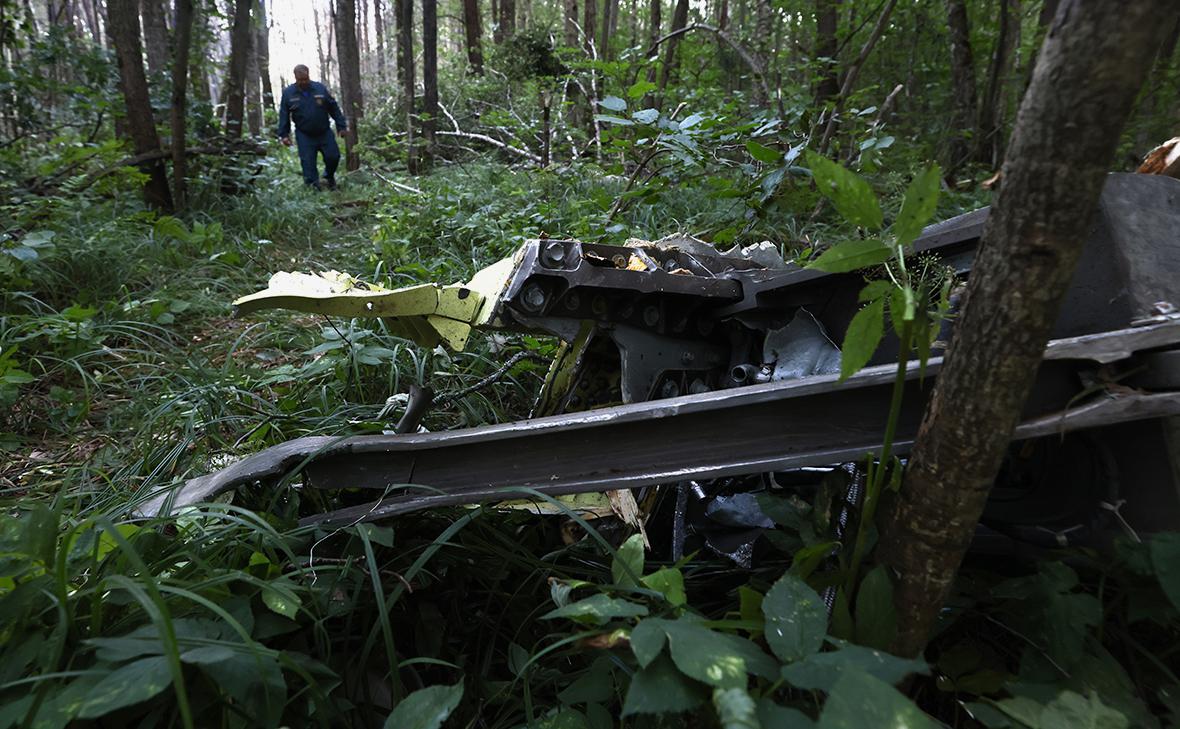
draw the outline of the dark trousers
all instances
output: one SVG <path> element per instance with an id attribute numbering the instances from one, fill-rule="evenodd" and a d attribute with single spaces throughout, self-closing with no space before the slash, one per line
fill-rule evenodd
<path id="1" fill-rule="evenodd" d="M 324 162 L 324 178 L 330 182 L 334 182 L 334 176 L 341 158 L 335 135 L 331 129 L 319 135 L 309 135 L 296 129 L 295 133 L 298 152 L 301 164 L 303 177 L 306 184 L 318 187 L 319 177 L 317 166 L 317 154 L 322 153 Z"/>

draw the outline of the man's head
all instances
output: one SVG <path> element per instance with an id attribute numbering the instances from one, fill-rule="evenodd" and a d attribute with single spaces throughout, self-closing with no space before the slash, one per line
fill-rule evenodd
<path id="1" fill-rule="evenodd" d="M 294 67 L 294 76 L 296 85 L 302 89 L 306 89 L 310 84 L 309 68 L 305 65 L 301 64 Z"/>

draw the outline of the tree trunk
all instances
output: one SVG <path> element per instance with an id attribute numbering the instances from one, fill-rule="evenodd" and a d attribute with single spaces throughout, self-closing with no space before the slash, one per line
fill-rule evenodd
<path id="1" fill-rule="evenodd" d="M 316 42 L 319 71 L 319 77 L 325 83 L 329 80 L 327 55 L 325 50 L 324 35 L 318 9 L 313 4 L 313 21 L 316 33 Z"/>
<path id="2" fill-rule="evenodd" d="M 137 155 L 160 150 L 160 140 L 154 123 L 141 46 L 138 8 L 135 0 L 108 0 L 109 29 L 118 60 L 120 76 L 119 84 L 125 101 L 127 128 Z M 143 190 L 145 201 L 149 207 L 166 211 L 172 209 L 172 200 L 165 168 L 162 159 L 144 165 L 143 170 L 149 175 Z"/>
<path id="3" fill-rule="evenodd" d="M 356 32 L 356 9 L 355 0 L 336 0 L 333 18 L 336 37 L 337 58 L 340 72 L 340 88 L 342 107 L 348 123 L 347 130 L 344 137 L 346 149 L 346 170 L 353 171 L 359 169 L 360 164 L 359 155 L 356 149 L 359 121 L 363 114 L 363 100 L 360 79 L 360 67 L 358 43 Z"/>
<path id="4" fill-rule="evenodd" d="M 976 108 L 976 89 L 973 57 L 971 47 L 967 12 L 964 0 L 947 0 L 946 4 L 951 46 L 951 65 L 953 96 L 953 105 L 950 117 L 949 140 L 947 162 L 944 172 L 947 179 L 953 179 L 958 169 L 969 157 L 969 139 L 966 135 L 971 128 Z"/>
<path id="5" fill-rule="evenodd" d="M 598 0 L 584 0 L 584 11 L 582 28 L 584 39 L 584 46 L 588 55 L 595 56 L 596 54 L 595 30 L 597 26 L 597 4 Z"/>
<path id="6" fill-rule="evenodd" d="M 854 87 L 860 71 L 883 34 L 893 11 L 897 4 L 897 0 L 886 0 L 882 8 L 872 31 L 854 60 L 848 67 L 845 73 L 835 105 L 828 119 L 819 146 L 820 153 L 826 153 L 834 134 L 839 113 L 842 106 L 850 96 Z"/>
<path id="7" fill-rule="evenodd" d="M 1015 50 L 1016 26 L 1019 21 L 1019 13 L 1013 7 L 1014 0 L 999 0 L 999 25 L 995 50 L 990 63 L 984 93 L 980 102 L 976 140 L 976 160 L 995 166 L 1002 160 L 1003 124 L 1003 89 L 1011 67 Z"/>
<path id="8" fill-rule="evenodd" d="M 259 72 L 262 89 L 262 105 L 265 123 L 265 112 L 275 110 L 275 104 L 269 64 L 270 60 L 269 51 L 269 20 L 266 5 L 266 0 L 259 0 L 259 12 L 256 37 L 256 41 Z"/>
<path id="9" fill-rule="evenodd" d="M 1000 191 L 984 230 L 953 339 L 918 433 L 904 483 L 890 517 L 883 522 L 880 557 L 898 578 L 894 596 L 900 625 L 893 651 L 908 657 L 922 652 L 977 523 L 1030 389 L 1052 325 L 1075 267 L 1123 127 L 1166 29 L 1179 10 L 1168 0 L 1136 0 L 1119 3 L 1063 0 L 1023 100 L 1004 164 Z"/>
<path id="10" fill-rule="evenodd" d="M 466 46 L 468 61 L 473 73 L 477 75 L 483 75 L 482 35 L 481 22 L 479 8 L 479 0 L 463 0 L 464 22 Z"/>
<path id="11" fill-rule="evenodd" d="M 101 31 L 99 23 L 99 14 L 96 4 L 96 0 L 83 0 L 82 5 L 84 15 L 89 33 L 94 44 L 100 47 L 105 46 L 105 39 Z"/>
<path id="12" fill-rule="evenodd" d="M 144 41 L 147 61 L 147 72 L 154 79 L 160 78 L 168 71 L 171 55 L 169 43 L 165 4 L 166 0 L 141 0 L 140 7 L 142 14 L 143 37 Z"/>
<path id="13" fill-rule="evenodd" d="M 677 35 L 666 41 L 667 45 L 662 73 L 659 80 L 657 101 L 656 108 L 662 107 L 664 93 L 669 84 L 675 78 L 677 60 L 676 51 L 682 36 Z M 670 33 L 675 33 L 687 27 L 687 21 L 689 6 L 688 0 L 678 0 L 674 11 Z"/>
<path id="14" fill-rule="evenodd" d="M 618 0 L 604 0 L 603 5 L 603 16 L 601 24 L 601 35 L 599 43 L 600 49 L 600 56 L 605 60 L 610 60 L 611 56 L 611 39 L 613 35 L 613 28 L 617 26 L 618 4 Z"/>
<path id="15" fill-rule="evenodd" d="M 232 139 L 241 137 L 244 114 L 247 72 L 251 50 L 251 10 L 254 0 L 235 0 L 234 13 L 231 30 L 231 46 L 224 97 L 225 103 L 226 134 Z"/>
<path id="16" fill-rule="evenodd" d="M 516 34 L 516 9 L 515 0 L 500 0 L 499 6 L 500 18 L 501 42 L 511 38 Z"/>
<path id="17" fill-rule="evenodd" d="M 413 44 L 413 0 L 396 0 L 398 8 L 398 41 L 399 63 L 405 108 L 407 157 L 407 166 L 412 175 L 418 173 L 418 155 L 415 131 L 415 78 Z"/>
<path id="18" fill-rule="evenodd" d="M 836 96 L 839 91 L 837 56 L 838 52 L 838 41 L 837 37 L 840 0 L 815 0 L 815 10 L 817 23 L 814 58 L 820 66 L 819 80 L 815 87 L 815 104 L 821 107 L 830 99 Z"/>
<path id="19" fill-rule="evenodd" d="M 386 76 L 386 59 L 385 32 L 384 12 L 382 4 L 382 0 L 373 0 L 374 26 L 374 30 L 377 48 L 376 63 L 377 76 L 380 81 L 384 83 Z"/>
<path id="20" fill-rule="evenodd" d="M 175 0 L 174 19 L 174 36 L 175 44 L 172 71 L 171 118 L 171 149 L 173 164 L 173 201 L 177 210 L 186 208 L 187 192 L 186 128 L 188 73 L 193 20 L 193 0 Z"/>
<path id="21" fill-rule="evenodd" d="M 564 42 L 567 47 L 573 48 L 577 47 L 578 33 L 578 9 L 577 0 L 564 0 L 563 6 L 564 8 Z"/>
<path id="22" fill-rule="evenodd" d="M 249 134 L 253 137 L 260 137 L 262 126 L 262 107 L 260 91 L 260 79 L 261 73 L 258 55 L 259 36 L 258 31 L 258 17 L 252 17 L 250 31 L 250 51 L 248 55 L 245 79 L 245 91 L 246 123 Z M 259 0 L 252 0 L 256 5 Z"/>
<path id="23" fill-rule="evenodd" d="M 423 21 L 423 80 L 424 86 L 422 132 L 425 145 L 425 160 L 428 165 L 434 156 L 435 133 L 439 112 L 438 73 L 437 56 L 438 31 L 437 22 L 437 0 L 422 0 Z"/>
<path id="24" fill-rule="evenodd" d="M 212 105 L 212 96 L 211 81 L 209 73 L 209 64 L 205 60 L 209 46 L 209 38 L 212 34 L 209 25 L 209 14 L 202 4 L 194 4 L 193 11 L 193 30 L 190 34 L 189 74 L 191 90 L 196 101 Z M 193 57 L 198 59 L 197 63 L 193 63 Z"/>

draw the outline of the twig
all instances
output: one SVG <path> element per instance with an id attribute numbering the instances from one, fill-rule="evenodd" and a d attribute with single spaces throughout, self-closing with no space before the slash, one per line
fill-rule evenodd
<path id="1" fill-rule="evenodd" d="M 665 42 L 694 30 L 701 30 L 712 33 L 732 48 L 753 72 L 761 87 L 767 99 L 774 98 L 765 77 L 765 71 L 761 62 L 756 59 L 747 49 L 724 30 L 707 24 L 696 23 L 668 33 L 654 41 L 644 55 L 650 59 L 657 51 L 659 46 Z M 780 116 L 785 116 L 780 95 L 778 100 Z"/>
<path id="2" fill-rule="evenodd" d="M 850 94 L 861 69 L 883 33 L 893 10 L 898 0 L 888 0 L 884 7 L 870 36 L 866 41 L 857 57 L 848 69 L 835 104 L 832 109 L 817 151 L 821 154 L 825 154 L 835 130 L 836 122 L 843 104 L 848 98 Z"/>
<path id="3" fill-rule="evenodd" d="M 421 195 L 426 194 L 421 190 L 405 184 L 397 182 L 383 175 L 375 169 L 370 169 L 370 172 L 379 179 L 396 188 L 411 193 Z"/>
<path id="4" fill-rule="evenodd" d="M 540 156 L 529 151 L 506 143 L 487 135 L 462 131 L 453 115 L 440 103 L 439 108 L 452 124 L 455 131 L 437 131 L 436 135 L 455 137 L 485 142 L 503 150 L 522 156 L 538 164 L 542 163 Z"/>

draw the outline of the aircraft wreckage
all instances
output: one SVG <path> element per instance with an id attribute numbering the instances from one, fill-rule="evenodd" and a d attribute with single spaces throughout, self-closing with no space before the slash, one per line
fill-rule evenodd
<path id="1" fill-rule="evenodd" d="M 899 343 L 886 337 L 865 370 L 839 382 L 840 340 L 857 309 L 863 274 L 830 274 L 786 264 L 771 247 L 724 253 L 692 238 L 616 246 L 559 239 L 534 240 L 465 283 L 386 290 L 337 275 L 275 274 L 268 289 L 235 301 L 237 315 L 276 308 L 351 317 L 381 317 L 392 332 L 426 347 L 464 348 L 474 329 L 550 334 L 563 342 L 528 420 L 438 432 L 418 432 L 418 421 L 431 404 L 429 390 L 416 388 L 394 435 L 307 436 L 261 451 L 140 504 L 142 513 L 165 513 L 245 485 L 299 484 L 301 489 L 342 489 L 371 494 L 359 503 L 303 520 L 308 523 L 352 524 L 433 507 L 495 502 L 540 493 L 551 496 L 674 485 L 668 498 L 682 532 L 685 511 L 696 514 L 699 532 L 720 525 L 708 546 L 730 556 L 769 521 L 742 496 L 755 489 L 792 489 L 881 448 Z M 1175 458 L 1180 416 L 1180 317 L 1169 303 L 1180 301 L 1180 179 L 1117 174 L 1109 176 L 1092 231 L 983 521 L 981 537 L 1051 546 L 1093 542 L 1114 529 L 1153 531 L 1180 523 L 1180 462 Z M 914 245 L 914 253 L 967 278 L 986 218 L 986 208 L 928 227 Z M 941 362 L 937 350 L 920 379 L 916 361 L 911 368 L 893 451 L 904 454 L 914 436 Z"/>

